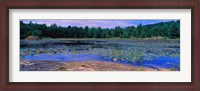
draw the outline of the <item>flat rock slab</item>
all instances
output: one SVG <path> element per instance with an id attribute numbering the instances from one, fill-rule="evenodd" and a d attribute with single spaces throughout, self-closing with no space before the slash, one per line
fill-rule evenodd
<path id="1" fill-rule="evenodd" d="M 150 68 L 139 66 L 133 66 L 125 65 L 117 63 L 106 62 L 94 61 L 77 62 L 67 62 L 51 61 L 20 61 L 20 71 L 170 71 L 170 69 L 160 68 L 157 70 Z"/>
<path id="2" fill-rule="evenodd" d="M 56 61 L 20 61 L 20 71 L 51 71 L 55 70 L 60 67 L 64 65 L 63 63 Z"/>
<path id="3" fill-rule="evenodd" d="M 61 67 L 58 69 L 56 70 L 59 71 L 170 71 L 170 69 L 160 68 L 158 68 L 158 70 L 150 68 L 139 66 L 133 66 L 125 65 L 117 63 L 106 62 L 94 61 L 87 61 L 83 62 L 70 62 L 66 63 L 66 65 Z"/>

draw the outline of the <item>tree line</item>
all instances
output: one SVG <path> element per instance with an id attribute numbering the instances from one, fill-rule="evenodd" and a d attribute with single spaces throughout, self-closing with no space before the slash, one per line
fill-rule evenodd
<path id="1" fill-rule="evenodd" d="M 25 23 L 22 21 L 20 21 L 20 38 L 23 39 L 27 38 L 29 36 L 36 36 L 42 38 L 46 37 L 55 38 L 113 38 L 117 37 L 122 38 L 129 38 L 133 37 L 138 38 L 146 38 L 155 37 L 174 38 L 179 38 L 180 36 L 180 20 L 176 20 L 178 21 L 161 22 L 153 24 L 145 25 L 140 24 L 136 27 L 134 26 L 130 26 L 123 28 L 119 26 L 117 26 L 114 28 L 89 27 L 87 26 L 83 27 L 71 26 L 64 27 L 56 25 L 55 23 L 48 26 L 45 24 L 41 24 L 33 23 L 30 21 L 29 23 Z"/>

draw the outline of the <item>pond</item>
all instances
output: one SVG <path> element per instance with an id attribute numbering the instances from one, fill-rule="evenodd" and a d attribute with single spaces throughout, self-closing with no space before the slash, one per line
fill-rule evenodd
<path id="1" fill-rule="evenodd" d="M 57 61 L 68 62 L 74 62 L 92 61 L 113 62 L 123 64 L 125 65 L 140 66 L 152 68 L 154 69 L 163 68 L 171 69 L 179 71 L 180 69 L 180 41 L 178 40 L 39 40 L 29 41 L 25 40 L 21 40 L 20 45 L 20 60 L 36 60 L 34 61 L 41 60 Z"/>

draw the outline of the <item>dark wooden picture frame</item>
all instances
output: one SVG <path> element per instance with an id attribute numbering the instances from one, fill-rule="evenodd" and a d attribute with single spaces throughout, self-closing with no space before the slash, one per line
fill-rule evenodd
<path id="1" fill-rule="evenodd" d="M 200 23 L 199 16 L 199 0 L 94 0 L 96 1 L 90 0 L 86 1 L 76 0 L 45 0 L 41 1 L 37 0 L 32 1 L 14 0 L 7 0 L 1 2 L 1 30 L 0 34 L 1 44 L 1 52 L 0 56 L 1 66 L 1 90 L 6 91 L 13 91 L 20 90 L 18 91 L 27 90 L 57 90 L 113 90 L 122 90 L 153 91 L 200 91 L 200 69 L 199 64 L 200 66 L 199 57 L 199 21 Z M 45 83 L 47 82 L 42 83 L 36 82 L 37 83 L 17 82 L 9 82 L 9 9 L 191 9 L 192 11 L 192 38 L 192 72 L 191 76 L 192 78 L 192 82 L 167 82 L 169 83 L 161 82 L 150 82 L 146 83 L 142 82 L 102 82 L 80 82 L 82 83 L 71 82 L 61 83 L 55 82 Z"/>

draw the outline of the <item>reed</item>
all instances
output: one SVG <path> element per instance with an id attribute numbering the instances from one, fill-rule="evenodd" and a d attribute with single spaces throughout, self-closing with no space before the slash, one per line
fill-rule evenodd
<path id="1" fill-rule="evenodd" d="M 123 50 L 119 49 L 117 50 L 118 58 L 119 59 L 121 59 L 122 51 Z"/>
<path id="2" fill-rule="evenodd" d="M 103 56 L 102 51 L 102 49 L 99 50 L 99 55 L 102 57 Z"/>
<path id="3" fill-rule="evenodd" d="M 130 52 L 129 57 L 130 55 L 130 61 L 132 62 L 136 61 L 134 59 L 135 54 L 134 56 L 134 49 L 131 49 Z"/>
<path id="4" fill-rule="evenodd" d="M 142 56 L 143 56 L 141 51 L 137 51 L 137 53 L 135 55 L 136 59 L 134 60 L 138 61 L 142 61 Z"/>
<path id="5" fill-rule="evenodd" d="M 106 58 L 109 58 L 110 55 L 108 54 L 110 54 L 108 49 L 106 52 Z"/>
<path id="6" fill-rule="evenodd" d="M 122 60 L 123 62 L 126 58 L 126 54 L 124 50 L 122 52 Z"/>
<path id="7" fill-rule="evenodd" d="M 112 50 L 112 57 L 115 58 L 116 56 L 116 50 Z"/>

